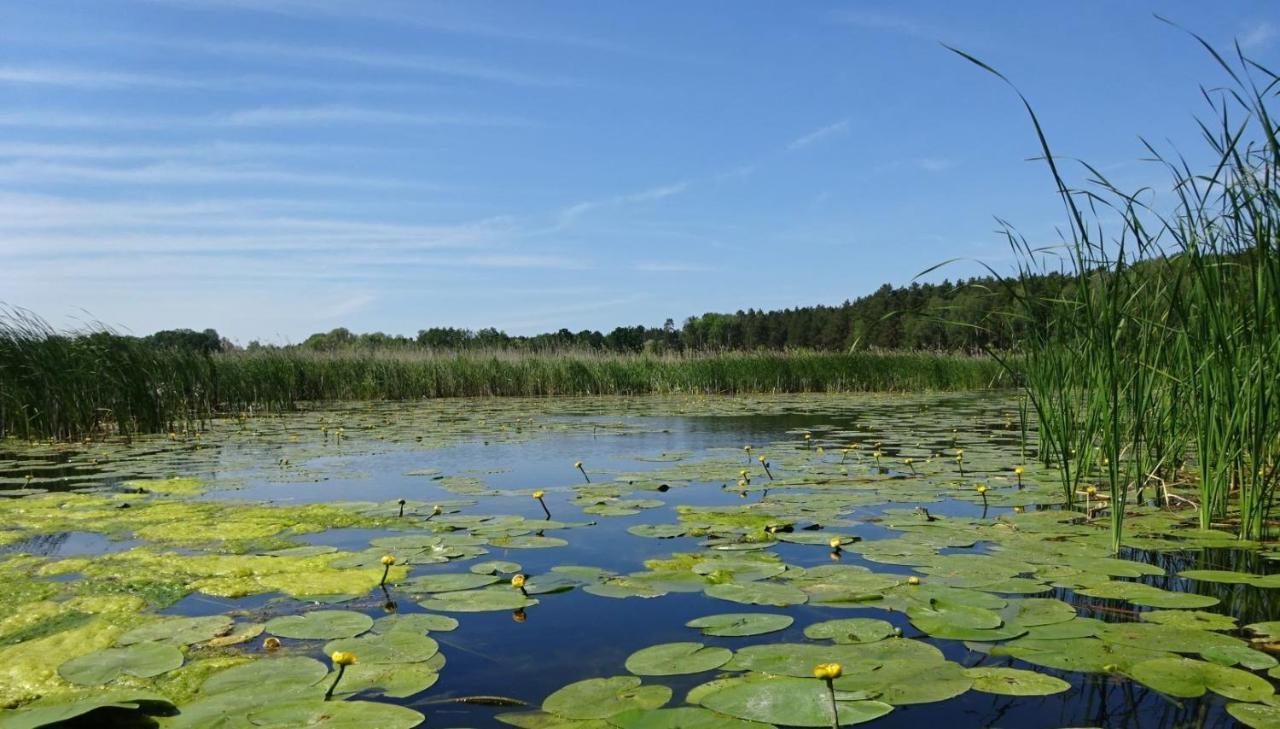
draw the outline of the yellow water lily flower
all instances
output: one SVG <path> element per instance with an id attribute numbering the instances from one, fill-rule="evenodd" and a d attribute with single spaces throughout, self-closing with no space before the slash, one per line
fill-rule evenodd
<path id="1" fill-rule="evenodd" d="M 1024 471 L 1024 467 L 1020 465 L 1013 469 L 1014 473 L 1019 476 L 1023 475 Z"/>
<path id="2" fill-rule="evenodd" d="M 388 567 L 396 564 L 396 558 L 391 555 L 385 555 L 380 559 L 381 564 Z"/>
<path id="3" fill-rule="evenodd" d="M 842 543 L 841 539 L 837 537 L 832 537 L 829 541 L 829 545 L 831 549 L 839 549 Z"/>
<path id="4" fill-rule="evenodd" d="M 814 677 L 830 681 L 841 677 L 843 672 L 841 664 L 837 663 L 824 663 L 814 667 L 813 671 Z"/>
<path id="5" fill-rule="evenodd" d="M 544 498 L 545 494 L 544 490 L 535 490 L 532 494 L 532 498 L 541 500 L 540 499 Z"/>
<path id="6" fill-rule="evenodd" d="M 336 651 L 330 655 L 332 663 L 336 666 L 349 666 L 357 663 L 357 658 L 355 654 L 351 652 L 340 651 Z"/>
<path id="7" fill-rule="evenodd" d="M 980 494 L 985 494 L 988 488 L 985 484 L 980 484 L 975 487 L 975 490 Z"/>
<path id="8" fill-rule="evenodd" d="M 912 586 L 919 585 L 921 582 L 920 577 L 912 575 L 907 578 L 907 584 Z"/>
<path id="9" fill-rule="evenodd" d="M 524 588 L 526 581 L 526 577 L 522 574 L 517 574 L 512 577 L 510 581 L 512 586 L 516 588 Z"/>
<path id="10" fill-rule="evenodd" d="M 263 648 L 268 651 L 273 651 L 279 649 L 281 646 L 281 641 L 277 638 L 273 636 L 265 639 L 263 643 Z"/>
<path id="11" fill-rule="evenodd" d="M 579 460 L 574 462 L 574 467 L 577 469 L 581 469 L 583 466 L 583 462 Z"/>

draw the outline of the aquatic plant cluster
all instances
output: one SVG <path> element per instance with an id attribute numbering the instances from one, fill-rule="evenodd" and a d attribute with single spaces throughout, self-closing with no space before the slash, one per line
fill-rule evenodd
<path id="1" fill-rule="evenodd" d="M 1095 168 L 1085 165 L 1090 178 L 1083 190 L 1070 187 L 1034 112 L 1027 105 L 1068 221 L 1063 245 L 1041 246 L 1005 228 L 1020 274 L 1001 282 L 1017 303 L 1004 316 L 991 319 L 996 328 L 1018 321 L 1017 361 L 993 351 L 1025 385 L 1024 391 L 1040 432 L 1042 462 L 1058 468 L 1063 500 L 1075 505 L 1095 483 L 1110 519 L 1113 552 L 1120 549 L 1127 505 L 1151 495 L 1170 500 L 1169 483 L 1195 483 L 1201 529 L 1217 525 L 1236 530 L 1243 540 L 1266 537 L 1280 462 L 1280 169 L 1280 127 L 1272 111 L 1280 78 L 1239 53 L 1230 63 L 1201 40 L 1228 77 L 1229 87 L 1205 94 L 1211 110 L 1201 126 L 1210 163 L 1192 167 L 1185 157 L 1147 145 L 1154 159 L 1169 176 L 1172 206 L 1150 190 L 1122 191 Z M 1047 297 L 1026 289 L 1023 282 L 1063 265 L 1074 279 L 1063 293 Z"/>
<path id="2" fill-rule="evenodd" d="M 254 411 L 287 411 L 304 402 L 503 396 L 585 396 L 690 393 L 697 394 L 895 391 L 950 391 L 991 387 L 1006 380 L 999 366 L 987 357 L 943 354 L 778 352 L 656 356 L 573 352 L 544 354 L 489 352 L 446 353 L 355 350 L 331 353 L 286 349 L 209 354 L 182 348 L 160 348 L 148 342 L 103 331 L 61 334 L 28 312 L 0 310 L 0 437 L 77 439 L 112 434 L 159 433 L 194 428 L 215 415 Z"/>
<path id="3" fill-rule="evenodd" d="M 132 726 L 145 716 L 161 727 L 270 726 L 476 726 L 583 729 L 830 727 L 938 706 L 958 717 L 999 697 L 981 726 L 1015 707 L 1083 707 L 1095 691 L 1135 706 L 1135 727 L 1229 714 L 1248 727 L 1273 727 L 1280 717 L 1273 684 L 1280 667 L 1269 652 L 1280 639 L 1269 592 L 1280 588 L 1275 546 L 1200 527 L 1193 511 L 1158 502 L 1132 505 L 1119 559 L 1099 515 L 1065 508 L 1054 468 L 1019 461 L 1024 444 L 1014 400 L 967 396 L 862 395 L 541 400 L 509 399 L 366 405 L 212 421 L 208 430 L 103 442 L 24 445 L 0 455 L 0 579 L 0 728 L 59 726 L 75 718 L 92 726 Z M 87 552 L 65 546 L 87 534 L 99 541 Z M 1172 494 L 1194 494 L 1194 486 L 1170 484 Z M 1071 725 L 1099 718 L 1072 712 Z M 652 449 L 676 441 L 689 450 Z"/>

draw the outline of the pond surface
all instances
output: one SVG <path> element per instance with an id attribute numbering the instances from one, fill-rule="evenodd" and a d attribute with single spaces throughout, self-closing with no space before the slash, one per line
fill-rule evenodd
<path id="1" fill-rule="evenodd" d="M 5 580 L 19 586 L 3 603 L 0 651 L 43 652 L 43 659 L 0 676 L 0 728 L 33 711 L 130 691 L 155 691 L 181 713 L 147 720 L 121 708 L 84 715 L 84 726 L 302 726 L 271 714 L 270 702 L 317 706 L 318 674 L 220 708 L 204 680 L 254 661 L 312 658 L 329 665 L 325 645 L 377 652 L 381 627 L 298 638 L 280 618 L 319 611 L 354 611 L 372 617 L 435 615 L 457 620 L 418 626 L 437 646 L 387 661 L 384 682 L 351 669 L 359 690 L 334 697 L 409 707 L 435 727 L 761 727 L 794 702 L 826 701 L 826 687 L 809 670 L 825 656 L 842 663 L 840 711 L 877 727 L 1232 726 L 1231 703 L 1253 721 L 1273 720 L 1268 627 L 1242 628 L 1278 619 L 1272 554 L 1266 545 L 1236 545 L 1229 535 L 1192 529 L 1194 514 L 1134 503 L 1124 561 L 1109 559 L 1100 501 L 1090 511 L 1064 512 L 1056 473 L 1035 462 L 1034 431 L 1023 435 L 1014 401 L 998 393 L 965 395 L 457 401 L 343 406 L 287 415 L 226 419 L 197 434 L 74 445 L 0 444 L 0 482 L 7 518 L 0 535 Z M 229 616 L 217 635 L 249 635 L 243 641 L 170 640 L 182 653 L 182 668 L 85 680 L 81 663 L 135 642 L 127 635 L 161 616 Z M 665 692 L 615 691 L 543 701 L 576 681 L 633 674 L 645 685 L 670 688 L 667 707 L 704 706 L 735 715 L 654 712 Z M 707 635 L 685 624 L 706 616 L 743 613 L 789 616 L 786 627 L 737 637 Z M 729 649 L 663 661 L 652 671 L 627 659 L 643 649 L 672 642 Z M 513 698 L 528 707 L 445 701 L 476 696 Z M 329 717 L 322 726 L 378 726 L 369 713 L 349 724 Z M 380 587 L 381 555 L 397 557 Z M 513 574 L 527 575 L 526 596 L 509 582 Z M 814 624 L 864 618 L 823 631 Z M 696 686 L 731 677 L 717 690 Z M 751 694 L 766 683 L 780 694 Z"/>

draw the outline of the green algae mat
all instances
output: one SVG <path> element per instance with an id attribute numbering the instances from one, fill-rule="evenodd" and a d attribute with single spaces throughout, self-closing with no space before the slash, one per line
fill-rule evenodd
<path id="1" fill-rule="evenodd" d="M 1036 460 L 1033 430 L 1024 438 L 1012 401 L 983 393 L 933 396 L 823 396 L 465 400 L 357 405 L 218 419 L 202 430 L 129 441 L 109 437 L 80 443 L 0 442 L 0 727 L 525 727 L 549 729 L 682 729 L 917 725 L 937 720 L 960 726 L 1106 726 L 1123 713 L 1127 727 L 1236 722 L 1249 727 L 1279 727 L 1280 606 L 1274 545 L 1239 542 L 1227 531 L 1199 530 L 1177 487 L 1127 506 L 1125 552 L 1109 553 L 1104 503 L 1065 511 L 1056 475 Z M 838 675 L 818 678 L 814 667 L 839 664 Z"/>

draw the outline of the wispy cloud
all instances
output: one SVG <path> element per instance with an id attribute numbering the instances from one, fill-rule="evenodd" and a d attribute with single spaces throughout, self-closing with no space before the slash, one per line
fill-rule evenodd
<path id="1" fill-rule="evenodd" d="M 1238 42 L 1243 49 L 1255 49 L 1269 44 L 1277 35 L 1279 31 L 1276 26 L 1269 22 L 1263 21 L 1253 26 L 1239 36 Z"/>
<path id="2" fill-rule="evenodd" d="M 301 107 L 267 107 L 237 110 L 211 115 L 113 115 L 54 110 L 31 110 L 0 113 L 0 126 L 41 128 L 138 130 L 188 128 L 275 127 L 353 124 L 360 125 L 455 126 L 523 126 L 531 123 L 517 118 L 449 112 L 425 112 L 350 106 L 305 106 Z"/>
<path id="3" fill-rule="evenodd" d="M 603 208 L 630 205 L 661 200 L 684 192 L 691 186 L 691 181 L 685 180 L 670 184 L 647 189 L 634 193 L 618 195 L 605 199 L 581 202 L 570 206 L 562 210 L 559 215 L 558 228 L 566 227 L 588 213 Z"/>
<path id="4" fill-rule="evenodd" d="M 195 185 L 237 183 L 263 183 L 308 186 L 348 186 L 385 188 L 392 187 L 433 189 L 430 185 L 414 181 L 274 169 L 257 166 L 225 166 L 170 162 L 124 167 L 77 165 L 28 160 L 0 164 L 0 181 L 29 184 L 40 182 L 92 182 L 137 185 Z"/>
<path id="5" fill-rule="evenodd" d="M 883 32 L 923 39 L 936 40 L 947 36 L 948 31 L 943 28 L 924 23 L 910 17 L 898 14 L 864 10 L 853 9 L 834 12 L 832 18 L 836 23 L 865 30 Z"/>
<path id="6" fill-rule="evenodd" d="M 793 140 L 788 144 L 788 148 L 794 150 L 804 148 L 828 138 L 848 132 L 850 119 L 844 119 L 812 131 Z"/>
<path id="7" fill-rule="evenodd" d="M 915 160 L 915 165 L 922 170 L 935 173 L 945 171 L 952 168 L 957 164 L 954 160 L 946 158 L 934 157 L 926 157 Z"/>
<path id="8" fill-rule="evenodd" d="M 665 273 L 682 273 L 705 272 L 712 270 L 710 267 L 704 265 L 672 261 L 655 261 L 638 263 L 633 266 L 634 270 L 642 272 Z"/>

